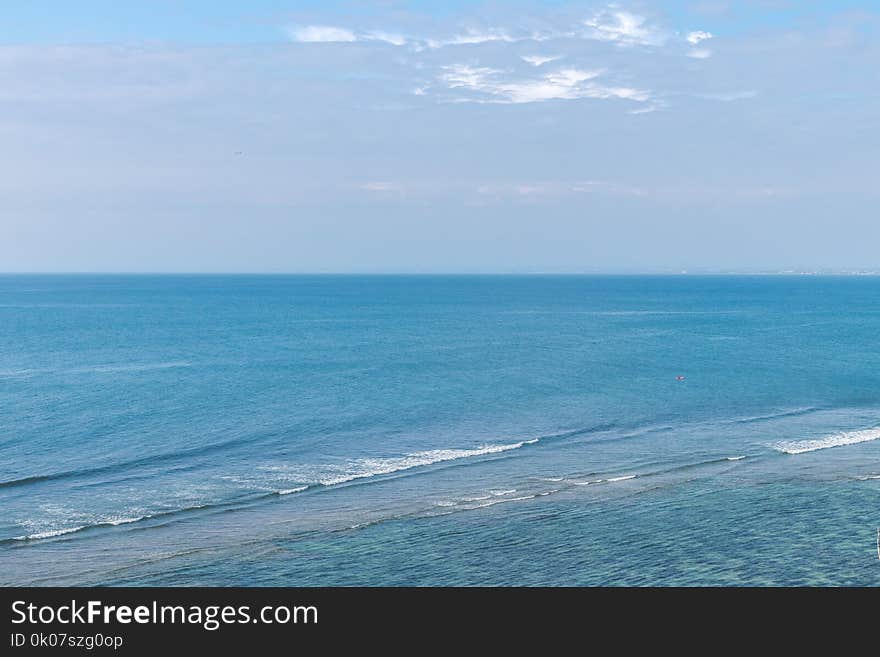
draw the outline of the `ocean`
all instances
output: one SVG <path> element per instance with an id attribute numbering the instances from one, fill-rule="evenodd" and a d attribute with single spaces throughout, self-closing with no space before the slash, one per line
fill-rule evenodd
<path id="1" fill-rule="evenodd" d="M 880 585 L 880 277 L 827 276 L 450 276 L 0 275 L 0 585 Z"/>

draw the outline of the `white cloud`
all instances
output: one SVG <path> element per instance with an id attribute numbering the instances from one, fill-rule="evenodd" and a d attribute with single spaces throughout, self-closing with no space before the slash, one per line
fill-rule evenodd
<path id="1" fill-rule="evenodd" d="M 531 75 L 517 71 L 509 64 L 493 69 L 479 64 L 477 59 L 472 63 L 441 66 L 437 78 L 442 84 L 438 85 L 420 76 L 408 82 L 413 96 L 436 96 L 443 89 L 447 90 L 444 100 L 450 102 L 517 104 L 555 100 L 596 99 L 622 99 L 640 103 L 629 113 L 644 114 L 657 110 L 661 103 L 650 91 L 632 86 L 616 86 L 607 82 L 603 69 L 572 65 L 555 70 L 547 64 L 566 58 L 564 39 L 585 39 L 603 42 L 612 47 L 664 46 L 672 39 L 690 44 L 683 54 L 697 60 L 710 58 L 713 52 L 703 44 L 714 36 L 703 29 L 676 33 L 662 28 L 643 15 L 609 5 L 586 20 L 567 26 L 559 24 L 538 31 L 501 26 L 471 27 L 459 31 L 431 37 L 418 36 L 394 30 L 347 28 L 323 25 L 295 26 L 287 30 L 293 40 L 312 43 L 381 43 L 407 48 L 413 52 L 460 47 L 473 48 L 476 53 L 481 44 L 507 44 L 531 42 L 535 48 L 559 48 L 558 52 L 520 54 L 511 51 L 510 58 L 517 58 L 538 70 Z M 716 100 L 734 100 L 748 96 L 724 94 L 703 96 Z M 415 68 L 431 67 L 430 60 L 411 63 Z M 541 46 L 536 44 L 558 41 L 555 45 Z M 448 90 L 456 90 L 455 97 L 450 97 Z"/>
<path id="2" fill-rule="evenodd" d="M 496 41 L 507 42 L 513 42 L 517 40 L 502 30 L 496 29 L 492 29 L 487 31 L 469 30 L 464 34 L 454 36 L 448 43 L 453 44 L 476 44 Z"/>
<path id="3" fill-rule="evenodd" d="M 303 43 L 349 43 L 359 41 L 375 41 L 382 42 L 397 46 L 404 46 L 410 41 L 406 36 L 395 32 L 377 31 L 357 32 L 347 28 L 331 26 L 310 25 L 312 26 L 295 26 L 288 28 L 287 32 L 292 40 Z"/>
<path id="4" fill-rule="evenodd" d="M 649 92 L 633 88 L 608 86 L 598 83 L 596 79 L 603 74 L 603 70 L 584 70 L 569 68 L 546 74 L 539 78 L 504 80 L 502 71 L 485 67 L 474 67 L 467 65 L 446 66 L 440 78 L 450 89 L 461 89 L 476 92 L 479 96 L 459 98 L 459 102 L 478 102 L 519 104 L 552 100 L 569 100 L 585 98 L 607 99 L 614 98 L 643 102 L 649 100 Z"/>
<path id="5" fill-rule="evenodd" d="M 698 45 L 701 41 L 706 40 L 713 38 L 713 34 L 707 31 L 697 30 L 688 33 L 686 37 L 687 42 L 693 45 Z"/>
<path id="6" fill-rule="evenodd" d="M 310 25 L 312 26 L 293 26 L 286 30 L 292 40 L 305 43 L 344 43 L 360 41 L 376 41 L 398 46 L 411 46 L 418 50 L 443 48 L 448 46 L 475 45 L 493 42 L 511 43 L 531 38 L 526 36 L 513 37 L 502 28 L 491 28 L 487 30 L 468 29 L 463 33 L 446 38 L 419 38 L 405 35 L 398 32 L 381 30 L 363 31 L 333 26 Z"/>
<path id="7" fill-rule="evenodd" d="M 485 196 L 494 196 L 498 201 L 504 198 L 519 197 L 525 199 L 539 200 L 544 197 L 557 197 L 576 191 L 573 186 L 565 181 L 534 180 L 536 181 L 498 181 L 478 185 L 474 190 L 478 194 Z"/>
<path id="8" fill-rule="evenodd" d="M 379 41 L 398 46 L 406 45 L 409 41 L 407 37 L 398 33 L 379 31 L 374 31 L 372 32 L 368 32 L 361 37 L 366 40 Z"/>
<path id="9" fill-rule="evenodd" d="M 427 40 L 426 43 L 429 48 L 440 48 L 452 45 L 469 45 L 493 42 L 503 42 L 510 43 L 518 41 L 522 39 L 522 37 L 517 38 L 512 36 L 504 30 L 496 28 L 492 28 L 484 31 L 473 29 L 467 29 L 465 33 L 452 36 L 451 38 L 438 40 Z"/>
<path id="10" fill-rule="evenodd" d="M 797 193 L 793 188 L 769 182 L 761 182 L 730 185 L 716 185 L 696 183 L 681 185 L 608 179 L 547 179 L 493 180 L 475 181 L 471 179 L 424 179 L 406 183 L 396 182 L 372 182 L 359 185 L 360 189 L 374 192 L 377 200 L 385 200 L 404 197 L 412 194 L 416 197 L 437 194 L 474 195 L 481 198 L 484 202 L 516 200 L 526 202 L 539 202 L 571 196 L 593 195 L 597 196 L 639 198 L 663 202 L 679 202 L 683 199 L 710 201 L 733 198 L 750 200 L 793 195 Z"/>
<path id="11" fill-rule="evenodd" d="M 533 180 L 531 181 L 497 181 L 484 183 L 472 188 L 474 192 L 485 197 L 493 197 L 497 200 L 513 198 L 519 198 L 525 200 L 541 200 L 571 195 L 592 194 L 641 197 L 646 195 L 647 190 L 624 183 L 601 180 L 572 181 L 568 180 Z"/>
<path id="12" fill-rule="evenodd" d="M 295 26 L 288 29 L 288 33 L 293 40 L 298 42 L 309 43 L 353 42 L 358 39 L 357 35 L 349 29 L 331 26 L 326 26 L 312 25 L 310 26 Z"/>
<path id="13" fill-rule="evenodd" d="M 533 55 L 520 56 L 522 60 L 536 67 L 542 66 L 544 64 L 559 60 L 563 57 L 558 55 L 553 56 Z"/>
<path id="14" fill-rule="evenodd" d="M 574 26 L 558 26 L 539 31 L 513 30 L 504 27 L 470 28 L 451 36 L 412 36 L 392 30 L 362 30 L 326 25 L 300 25 L 286 28 L 291 40 L 308 43 L 342 43 L 360 41 L 384 42 L 396 46 L 408 46 L 418 51 L 426 49 L 438 49 L 453 46 L 466 46 L 490 43 L 545 42 L 561 39 L 588 39 L 606 42 L 621 46 L 662 46 L 668 41 L 670 33 L 651 24 L 645 16 L 619 9 L 612 5 Z M 713 37 L 710 32 L 698 30 L 686 33 L 685 40 L 693 46 Z M 556 56 L 549 58 L 539 55 L 528 55 L 521 58 L 536 67 L 560 57 Z"/>
<path id="15" fill-rule="evenodd" d="M 593 18 L 583 21 L 589 29 L 586 35 L 588 38 L 615 43 L 622 46 L 631 46 L 635 45 L 656 46 L 663 45 L 667 39 L 666 34 L 660 30 L 649 25 L 646 18 L 640 15 L 618 10 L 606 10 L 597 13 Z"/>
<path id="16" fill-rule="evenodd" d="M 473 67 L 466 65 L 454 65 L 443 68 L 448 72 L 441 76 L 442 80 L 447 83 L 450 88 L 457 88 L 462 87 L 480 90 L 489 84 L 488 81 L 490 77 L 501 72 L 497 70 L 485 67 Z"/>

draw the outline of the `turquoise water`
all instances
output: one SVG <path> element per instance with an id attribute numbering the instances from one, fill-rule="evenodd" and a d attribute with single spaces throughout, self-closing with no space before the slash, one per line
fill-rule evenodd
<path id="1" fill-rule="evenodd" d="M 880 278 L 817 277 L 167 276 L 1 276 L 0 286 L 0 584 L 466 585 L 471 584 L 879 584 L 877 532 L 880 516 Z"/>

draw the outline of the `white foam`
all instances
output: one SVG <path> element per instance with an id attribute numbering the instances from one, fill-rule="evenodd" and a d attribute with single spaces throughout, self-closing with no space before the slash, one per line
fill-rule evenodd
<path id="1" fill-rule="evenodd" d="M 37 540 L 55 537 L 79 531 L 85 529 L 87 525 L 83 526 L 79 526 L 75 527 L 38 532 L 24 536 L 15 537 L 15 540 Z"/>
<path id="2" fill-rule="evenodd" d="M 490 490 L 487 494 L 461 498 L 458 500 L 443 500 L 435 502 L 435 506 L 444 507 L 452 507 L 490 500 L 493 498 L 504 498 L 517 492 L 517 489 L 500 489 L 498 490 Z M 485 506 L 490 506 L 497 503 L 512 500 L 508 499 L 494 500 L 488 504 L 477 505 L 476 507 L 465 507 L 468 508 L 481 508 Z"/>
<path id="3" fill-rule="evenodd" d="M 735 456 L 731 457 L 726 457 L 727 462 L 728 461 L 738 461 L 746 458 L 746 456 Z"/>
<path id="4" fill-rule="evenodd" d="M 539 495 L 528 495 L 519 497 L 498 499 L 486 502 L 477 506 L 473 507 L 475 509 L 484 508 L 492 506 L 503 503 L 507 503 L 514 502 L 523 501 L 536 498 Z M 545 493 L 541 495 L 550 494 L 551 493 Z"/>
<path id="5" fill-rule="evenodd" d="M 286 495 L 301 492 L 308 489 L 308 486 L 302 486 L 289 489 L 283 489 L 277 491 L 278 495 Z"/>
<path id="6" fill-rule="evenodd" d="M 638 477 L 637 473 L 636 474 L 626 475 L 604 479 L 581 481 L 577 481 L 571 482 L 577 486 L 585 486 L 606 483 L 611 483 L 633 479 Z"/>
<path id="7" fill-rule="evenodd" d="M 880 439 L 880 428 L 873 428 L 864 430 L 835 433 L 819 439 L 796 441 L 785 441 L 769 445 L 774 449 L 781 452 L 794 455 L 819 450 L 867 442 Z"/>
<path id="8" fill-rule="evenodd" d="M 129 524 L 150 518 L 152 515 L 142 515 L 144 516 L 128 517 L 114 518 L 102 521 L 103 522 L 96 523 L 97 525 L 104 524 L 108 524 L 114 526 L 125 524 Z"/>
<path id="9" fill-rule="evenodd" d="M 24 536 L 15 537 L 15 540 L 38 540 L 51 538 L 76 532 L 94 527 L 107 526 L 105 525 L 116 526 L 138 522 L 153 517 L 148 514 L 147 515 L 135 516 L 130 517 L 126 516 L 123 517 L 115 516 L 107 518 L 101 518 L 92 523 L 72 527 L 35 532 Z"/>
<path id="10" fill-rule="evenodd" d="M 858 480 L 862 481 L 875 480 L 880 480 L 880 474 L 870 474 L 872 475 L 867 475 L 859 477 L 858 476 Z"/>
<path id="11" fill-rule="evenodd" d="M 493 497 L 503 497 L 517 492 L 517 489 L 499 489 L 497 490 L 492 490 L 488 491 L 488 494 L 479 496 L 462 498 L 462 502 L 475 502 L 487 500 Z"/>
<path id="12" fill-rule="evenodd" d="M 526 445 L 538 442 L 538 438 L 515 443 L 505 444 L 485 445 L 472 449 L 440 449 L 417 452 L 398 457 L 357 459 L 346 465 L 339 474 L 325 475 L 318 478 L 318 483 L 329 486 L 344 483 L 358 479 L 393 473 L 443 462 L 499 453 L 518 449 Z"/>

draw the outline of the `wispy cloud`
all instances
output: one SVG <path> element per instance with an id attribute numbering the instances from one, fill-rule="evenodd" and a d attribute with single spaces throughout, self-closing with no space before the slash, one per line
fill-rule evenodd
<path id="1" fill-rule="evenodd" d="M 382 42 L 397 46 L 404 46 L 413 41 L 401 33 L 376 30 L 363 32 L 336 26 L 314 25 L 294 26 L 287 28 L 287 33 L 293 41 L 301 43 L 348 43 L 362 41 Z"/>
<path id="2" fill-rule="evenodd" d="M 323 43 L 382 42 L 396 46 L 410 46 L 416 50 L 437 49 L 450 46 L 475 45 L 496 42 L 512 43 L 531 38 L 529 35 L 513 36 L 501 28 L 491 28 L 486 30 L 468 29 L 463 32 L 446 37 L 424 38 L 407 35 L 396 31 L 378 30 L 356 30 L 344 27 L 320 25 L 310 25 L 306 26 L 294 26 L 287 28 L 286 32 L 293 41 L 303 43 Z"/>
<path id="3" fill-rule="evenodd" d="M 679 184 L 662 181 L 640 181 L 620 179 L 575 179 L 555 178 L 474 180 L 461 178 L 445 179 L 413 179 L 405 182 L 379 181 L 360 184 L 359 189 L 370 193 L 377 201 L 407 198 L 415 199 L 449 195 L 458 198 L 475 198 L 483 202 L 541 202 L 586 196 L 640 199 L 666 203 L 695 202 L 716 202 L 720 200 L 758 200 L 773 197 L 794 196 L 798 191 L 789 186 L 771 181 L 752 180 L 740 181 L 735 184 L 710 184 L 703 182 Z"/>
<path id="4" fill-rule="evenodd" d="M 791 187 L 770 182 L 744 181 L 731 185 L 716 185 L 703 183 L 680 185 L 660 182 L 646 183 L 627 182 L 623 180 L 556 180 L 493 181 L 480 183 L 474 186 L 463 183 L 445 187 L 447 191 L 460 192 L 471 192 L 488 201 L 502 201 L 513 200 L 536 201 L 558 200 L 564 197 L 584 195 L 640 199 L 666 203 L 695 202 L 716 202 L 720 200 L 740 200 L 745 201 L 760 200 L 773 197 L 790 197 L 797 194 L 797 190 Z M 427 189 L 432 186 L 423 183 L 422 187 Z"/>
<path id="5" fill-rule="evenodd" d="M 601 84 L 597 80 L 605 71 L 568 68 L 546 74 L 538 78 L 523 78 L 507 79 L 503 70 L 458 64 L 445 67 L 440 79 L 448 88 L 466 90 L 477 95 L 457 98 L 461 102 L 504 103 L 514 104 L 558 100 L 571 100 L 584 98 L 605 99 L 615 98 L 641 102 L 647 101 L 651 95 L 646 91 L 628 87 L 620 87 Z"/>
<path id="6" fill-rule="evenodd" d="M 440 47 L 448 45 L 459 45 L 478 44 L 490 42 L 504 42 L 511 43 L 522 39 L 524 37 L 515 37 L 510 35 L 505 29 L 493 28 L 488 30 L 467 29 L 464 33 L 455 35 L 449 39 L 437 41 L 430 41 L 431 47 Z"/>
<path id="7" fill-rule="evenodd" d="M 532 66 L 539 67 L 547 63 L 559 60 L 563 57 L 559 55 L 548 56 L 540 55 L 525 55 L 520 57 L 521 59 Z"/>
<path id="8" fill-rule="evenodd" d="M 384 181 L 370 181 L 360 185 L 360 188 L 365 191 L 383 193 L 402 193 L 404 190 L 404 186 L 398 182 Z"/>
<path id="9" fill-rule="evenodd" d="M 358 36 L 351 30 L 344 28 L 332 26 L 312 25 L 308 26 L 295 26 L 288 29 L 288 33 L 291 39 L 298 42 L 307 43 L 328 43 L 353 42 L 358 40 Z"/>
<path id="10" fill-rule="evenodd" d="M 602 180 L 586 180 L 582 181 L 558 180 L 534 180 L 530 181 L 498 181 L 481 183 L 472 190 L 482 197 L 500 200 L 508 199 L 539 200 L 547 200 L 572 195 L 590 194 L 639 197 L 645 195 L 645 190 L 635 186 L 618 182 Z"/>
<path id="11" fill-rule="evenodd" d="M 690 46 L 695 46 L 686 53 L 686 56 L 695 59 L 709 59 L 712 55 L 712 51 L 704 47 L 695 47 L 703 42 L 713 38 L 713 34 L 707 31 L 697 30 L 686 34 L 685 39 Z"/>
<path id="12" fill-rule="evenodd" d="M 408 37 L 396 32 L 376 31 L 372 31 L 364 34 L 362 38 L 365 40 L 378 41 L 397 46 L 401 46 L 406 45 L 409 41 Z"/>
<path id="13" fill-rule="evenodd" d="M 690 32 L 686 36 L 686 41 L 692 45 L 697 45 L 702 41 L 707 40 L 713 38 L 713 34 L 706 31 L 699 30 Z"/>
<path id="14" fill-rule="evenodd" d="M 650 92 L 634 84 L 616 85 L 609 82 L 604 70 L 592 56 L 589 65 L 580 60 L 574 41 L 597 41 L 607 44 L 606 48 L 661 47 L 674 41 L 678 46 L 689 44 L 683 54 L 694 59 L 708 59 L 713 53 L 701 44 L 714 36 L 704 29 L 682 32 L 666 29 L 644 15 L 611 4 L 584 19 L 564 22 L 557 21 L 545 22 L 539 27 L 523 22 L 517 27 L 501 25 L 475 26 L 444 32 L 436 27 L 427 34 L 418 35 L 395 29 L 372 29 L 323 25 L 301 25 L 288 28 L 289 38 L 302 43 L 332 43 L 371 42 L 406 48 L 412 56 L 408 64 L 417 69 L 435 68 L 434 79 L 422 76 L 409 80 L 412 95 L 429 96 L 442 101 L 513 104 L 590 98 L 599 99 L 624 99 L 643 104 L 630 113 L 642 114 L 657 110 L 660 101 Z M 467 51 L 470 60 L 466 65 L 440 56 L 446 48 L 451 53 Z M 531 75 L 523 74 L 511 60 L 518 60 L 542 72 Z M 529 43 L 536 49 L 553 48 L 549 53 L 522 51 L 521 45 Z M 560 68 L 547 65 L 563 59 L 572 63 Z M 502 63 L 505 43 L 510 45 L 507 64 Z M 483 52 L 491 54 L 491 59 L 481 60 Z M 454 98 L 449 97 L 449 90 L 457 91 Z M 480 47 L 497 44 L 486 51 Z"/>
<path id="15" fill-rule="evenodd" d="M 610 8 L 596 13 L 593 17 L 584 21 L 584 25 L 588 28 L 586 34 L 587 38 L 614 43 L 621 46 L 662 46 L 668 38 L 665 32 L 649 24 L 646 17 L 625 11 Z"/>
<path id="16" fill-rule="evenodd" d="M 642 107 L 638 107 L 627 112 L 632 115 L 648 114 L 656 111 L 661 108 L 656 104 L 653 104 Z"/>
<path id="17" fill-rule="evenodd" d="M 445 34 L 419 35 L 407 34 L 394 29 L 381 29 L 369 30 L 327 25 L 295 25 L 287 28 L 286 32 L 293 41 L 304 43 L 346 43 L 360 41 L 382 42 L 396 46 L 407 46 L 417 51 L 459 46 L 472 46 L 491 43 L 546 42 L 564 39 L 596 40 L 620 46 L 662 46 L 669 41 L 671 32 L 652 23 L 646 16 L 621 9 L 614 5 L 609 5 L 588 18 L 575 23 L 549 25 L 537 30 L 500 26 L 480 27 L 467 27 L 462 31 Z M 709 31 L 695 30 L 686 33 L 684 38 L 692 47 L 714 36 Z M 536 66 L 554 60 L 538 55 L 523 56 L 524 60 Z"/>

